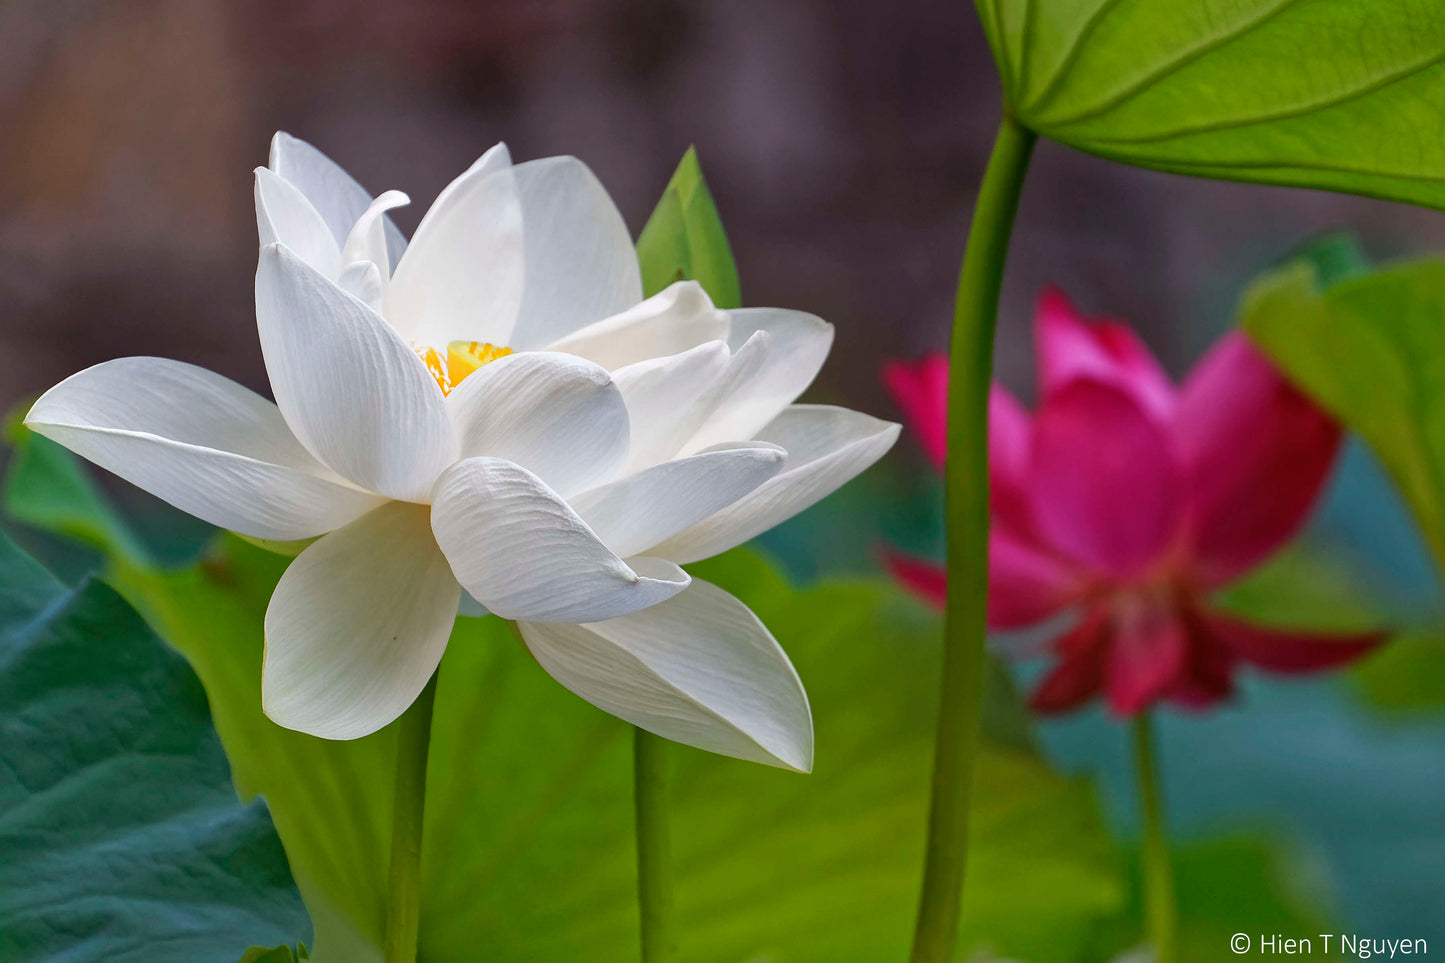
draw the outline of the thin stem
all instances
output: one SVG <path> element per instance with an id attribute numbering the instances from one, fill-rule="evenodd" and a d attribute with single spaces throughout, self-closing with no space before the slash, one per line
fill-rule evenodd
<path id="1" fill-rule="evenodd" d="M 988 528 L 987 431 L 993 343 L 1000 288 L 1010 235 L 1035 135 L 1005 115 L 978 194 L 956 297 L 948 404 L 948 456 L 945 473 L 948 583 L 941 702 L 939 711 L 925 869 L 912 956 L 913 963 L 943 963 L 954 958 L 968 843 L 970 798 L 979 738 L 985 657 Z"/>
<path id="2" fill-rule="evenodd" d="M 1154 963 L 1174 963 L 1177 957 L 1177 911 L 1173 875 L 1165 829 L 1160 793 L 1160 783 L 1154 752 L 1152 730 L 1149 713 L 1143 712 L 1136 716 L 1132 724 L 1136 777 L 1143 831 L 1141 859 L 1148 933 L 1154 948 Z"/>
<path id="3" fill-rule="evenodd" d="M 639 728 L 634 729 L 634 772 L 638 881 L 642 959 L 643 963 L 671 963 L 678 959 L 678 945 L 675 925 L 669 804 L 669 746 L 667 740 Z"/>
<path id="4" fill-rule="evenodd" d="M 437 678 L 434 674 L 414 703 L 402 716 L 399 723 L 398 746 L 384 950 L 385 963 L 413 963 L 417 958 L 420 911 L 420 862 L 422 843 L 427 764 Z"/>

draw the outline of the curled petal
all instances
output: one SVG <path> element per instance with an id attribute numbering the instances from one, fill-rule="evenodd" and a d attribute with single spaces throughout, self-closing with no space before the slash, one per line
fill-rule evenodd
<path id="1" fill-rule="evenodd" d="M 1171 416 L 1175 402 L 1175 388 L 1157 361 L 1132 330 L 1115 321 L 1086 321 L 1059 289 L 1048 287 L 1040 296 L 1036 318 L 1036 334 L 1039 356 L 1039 383 L 1044 397 L 1064 387 L 1078 377 L 1109 384 L 1130 395 L 1144 411 L 1163 422 Z"/>
<path id="2" fill-rule="evenodd" d="M 884 556 L 884 563 L 894 577 L 921 599 L 940 609 L 946 604 L 946 570 L 944 566 L 935 562 L 896 552 L 887 552 Z"/>
<path id="3" fill-rule="evenodd" d="M 1059 660 L 1038 684 L 1030 697 L 1030 705 L 1035 711 L 1045 714 L 1065 712 L 1079 707 L 1101 691 L 1104 681 L 1109 632 L 1109 616 L 1106 608 L 1096 607 L 1090 609 L 1072 629 L 1052 644 Z"/>
<path id="4" fill-rule="evenodd" d="M 1200 576 L 1209 584 L 1224 583 L 1262 560 L 1298 531 L 1322 489 L 1338 449 L 1340 432 L 1333 420 L 1284 379 L 1244 334 L 1236 332 L 1225 337 L 1195 369 L 1183 390 L 1174 428 L 1193 503 L 1193 546 Z"/>
<path id="5" fill-rule="evenodd" d="M 310 545 L 290 564 L 274 591 L 266 613 L 262 693 L 263 711 L 279 725 L 329 739 L 355 739 L 369 734 L 392 722 L 416 699 L 439 664 L 457 614 L 461 591 L 430 534 L 426 506 L 392 502 Z"/>
<path id="6" fill-rule="evenodd" d="M 511 461 L 536 474 L 555 491 L 567 496 L 613 475 L 627 455 L 629 443 L 629 415 L 623 398 L 606 369 L 578 357 L 548 352 L 522 352 L 492 361 L 465 378 L 447 397 L 446 404 L 456 423 L 461 458 L 486 455 Z"/>
<path id="7" fill-rule="evenodd" d="M 1033 530 L 1029 502 L 1028 485 L 1032 440 L 1032 425 L 1029 415 L 1010 392 L 1000 384 L 994 383 L 991 388 L 989 407 L 989 462 L 990 508 L 995 529 L 1001 527 L 1022 535 L 1029 535 Z"/>
<path id="8" fill-rule="evenodd" d="M 664 462 L 682 454 L 692 454 L 704 448 L 695 443 L 701 427 L 739 385 L 746 382 L 766 361 L 772 338 L 764 332 L 758 332 L 734 353 L 721 341 L 709 342 L 679 354 L 627 366 L 614 373 L 630 414 L 632 437 L 626 469 L 631 473 Z"/>
<path id="9" fill-rule="evenodd" d="M 345 242 L 354 225 L 372 202 L 372 195 L 343 169 L 315 147 L 284 132 L 278 132 L 273 139 L 270 150 L 269 169 L 302 192 L 328 227 L 338 251 Z M 389 271 L 395 266 L 407 245 L 405 238 L 388 217 L 384 219 L 390 263 L 377 265 Z"/>
<path id="10" fill-rule="evenodd" d="M 722 446 L 685 458 L 667 462 L 572 497 L 570 501 L 575 510 L 611 550 L 623 557 L 647 553 L 670 537 L 744 497 L 782 469 L 787 453 L 779 446 L 754 442 Z"/>
<path id="11" fill-rule="evenodd" d="M 946 454 L 947 400 L 949 362 L 946 354 L 936 353 L 912 363 L 897 361 L 887 363 L 883 370 L 883 380 L 902 413 L 904 421 L 913 432 L 929 458 L 939 471 L 943 470 Z"/>
<path id="12" fill-rule="evenodd" d="M 1184 482 L 1168 435 L 1129 395 L 1103 382 L 1075 379 L 1049 396 L 1036 417 L 1031 458 L 1030 512 L 1039 537 L 1064 556 L 1117 577 L 1130 577 L 1157 560 L 1176 540 L 1184 512 Z"/>
<path id="13" fill-rule="evenodd" d="M 589 622 L 614 618 L 655 604 L 681 592 L 690 583 L 687 574 L 669 562 L 644 557 L 626 562 L 606 546 L 569 505 L 532 473 L 508 460 L 478 456 L 458 462 L 439 478 L 432 503 L 432 529 L 458 580 L 477 601 L 501 618 L 534 622 Z"/>
<path id="14" fill-rule="evenodd" d="M 274 243 L 283 243 L 328 280 L 337 278 L 341 269 L 341 250 L 326 223 L 300 189 L 267 168 L 256 168 L 255 173 L 254 194 L 259 240 L 262 248 Z"/>
<path id="15" fill-rule="evenodd" d="M 812 383 L 830 351 L 834 335 L 833 326 L 813 315 L 798 311 L 771 308 L 734 309 L 727 313 L 730 323 L 729 348 L 739 356 L 760 331 L 767 334 L 767 349 L 760 363 L 732 385 L 715 410 L 686 447 L 693 450 L 728 442 L 750 439 L 789 405 Z"/>
<path id="16" fill-rule="evenodd" d="M 1217 613 L 1204 613 L 1201 617 L 1205 631 L 1216 641 L 1246 661 L 1260 668 L 1279 673 L 1305 673 L 1332 668 L 1349 663 L 1371 652 L 1389 638 L 1390 632 L 1379 630 L 1366 632 L 1334 633 L 1284 630 L 1248 624 Z"/>
<path id="17" fill-rule="evenodd" d="M 543 625 L 518 623 L 524 640 L 540 664 L 558 681 L 597 707 L 661 736 L 721 754 L 803 772 L 812 769 L 813 729 L 806 693 L 787 656 L 756 616 L 734 597 L 710 584 L 696 579 L 684 593 L 640 612 L 588 625 Z"/>
<path id="18" fill-rule="evenodd" d="M 257 319 L 263 353 L 277 403 L 288 425 L 306 448 L 337 473 L 363 487 L 392 498 L 424 502 L 435 478 L 456 456 L 455 434 L 441 391 L 419 357 L 378 314 L 315 271 L 283 245 L 271 245 L 262 252 L 256 280 Z"/>
<path id="19" fill-rule="evenodd" d="M 381 498 L 346 484 L 313 458 L 295 439 L 275 405 L 243 387 L 205 369 L 165 359 L 139 357 L 113 360 L 80 372 L 44 393 L 26 416 L 27 426 L 173 505 L 212 524 L 258 538 L 286 541 L 312 537 L 339 527 L 381 504 Z"/>
<path id="20" fill-rule="evenodd" d="M 1208 708 L 1230 697 L 1234 690 L 1234 675 L 1240 657 L 1219 640 L 1215 634 L 1202 625 L 1196 615 L 1190 614 L 1184 622 L 1189 635 L 1189 647 L 1185 668 L 1178 680 L 1165 696 L 1169 701 L 1185 708 L 1197 710 Z"/>
<path id="21" fill-rule="evenodd" d="M 658 294 L 622 312 L 575 331 L 550 345 L 549 350 L 578 355 L 611 370 L 637 363 L 675 355 L 711 341 L 726 341 L 730 329 L 727 315 L 716 308 L 698 282 L 685 280 L 674 283 Z"/>
<path id="22" fill-rule="evenodd" d="M 830 406 L 792 405 L 760 432 L 755 440 L 778 445 L 788 452 L 782 471 L 734 503 L 675 536 L 653 550 L 654 554 L 683 564 L 705 558 L 739 545 L 789 518 L 823 498 L 876 462 L 895 443 L 901 426 L 845 409 Z"/>
<path id="23" fill-rule="evenodd" d="M 1106 685 L 1110 709 L 1118 716 L 1131 716 L 1143 711 L 1174 689 L 1183 677 L 1188 663 L 1189 635 L 1183 622 L 1166 602 L 1142 601 L 1114 613 L 1112 633 L 1106 664 Z"/>
<path id="24" fill-rule="evenodd" d="M 399 191 L 391 190 L 377 197 L 359 218 L 351 230 L 341 250 L 341 264 L 345 266 L 361 262 L 375 265 L 384 284 L 390 279 L 390 269 L 386 226 L 390 223 L 386 215 L 387 211 L 410 203 L 409 196 Z"/>
<path id="25" fill-rule="evenodd" d="M 1052 616 L 1080 598 L 1084 584 L 1082 578 L 1065 563 L 1047 554 L 1005 529 L 995 528 L 990 532 L 989 562 L 988 625 L 996 629 L 1014 629 L 1029 626 Z"/>

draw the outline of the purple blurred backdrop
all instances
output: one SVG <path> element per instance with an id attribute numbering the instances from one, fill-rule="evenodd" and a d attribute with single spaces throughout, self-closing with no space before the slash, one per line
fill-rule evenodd
<path id="1" fill-rule="evenodd" d="M 266 390 L 250 305 L 255 246 L 250 170 L 265 159 L 270 134 L 283 128 L 320 146 L 376 192 L 395 186 L 415 199 L 398 220 L 409 232 L 437 190 L 493 142 L 505 138 L 518 159 L 572 152 L 592 166 L 638 231 L 682 150 L 695 142 L 733 240 L 748 303 L 812 309 L 837 324 L 840 338 L 816 393 L 891 414 L 875 375 L 881 359 L 943 346 L 966 219 L 998 114 L 998 85 L 971 5 L 961 0 L 920 0 L 891 4 L 813 0 L 488 0 L 251 0 L 9 0 L 0 9 L 0 400 L 9 404 L 90 363 L 127 354 L 156 354 L 198 363 Z M 1427 250 L 1445 241 L 1445 218 L 1402 206 L 1312 192 L 1211 183 L 1131 170 L 1043 143 L 1025 194 L 1005 291 L 999 365 L 1003 378 L 1028 393 L 1030 303 L 1042 282 L 1057 280 L 1087 308 L 1129 318 L 1177 373 L 1226 321 L 1241 283 L 1315 230 L 1352 225 L 1376 255 Z"/>

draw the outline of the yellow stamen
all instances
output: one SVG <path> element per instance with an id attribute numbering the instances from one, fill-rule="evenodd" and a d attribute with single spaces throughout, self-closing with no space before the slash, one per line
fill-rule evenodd
<path id="1" fill-rule="evenodd" d="M 449 377 L 448 370 L 435 348 L 413 345 L 414 350 L 423 361 L 444 395 L 449 394 L 454 385 Z"/>
<path id="2" fill-rule="evenodd" d="M 513 353 L 512 349 L 483 342 L 453 341 L 448 346 L 446 363 L 436 349 L 412 343 L 412 348 L 423 361 L 444 395 L 448 395 L 461 381 L 484 365 Z"/>
<path id="3" fill-rule="evenodd" d="M 513 353 L 512 349 L 484 342 L 468 341 L 454 341 L 449 343 L 447 350 L 448 369 L 452 385 L 456 385 L 485 364 Z"/>

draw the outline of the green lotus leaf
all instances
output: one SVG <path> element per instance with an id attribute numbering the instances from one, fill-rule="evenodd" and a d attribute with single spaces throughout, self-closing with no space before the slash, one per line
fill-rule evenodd
<path id="1" fill-rule="evenodd" d="M 1445 208 L 1445 130 L 1438 121 L 1445 108 L 1445 7 L 1430 0 L 1207 0 L 975 0 L 1002 77 L 1009 111 L 1027 128 L 1062 143 L 1113 160 L 1159 170 L 1223 179 L 1324 188 Z"/>

